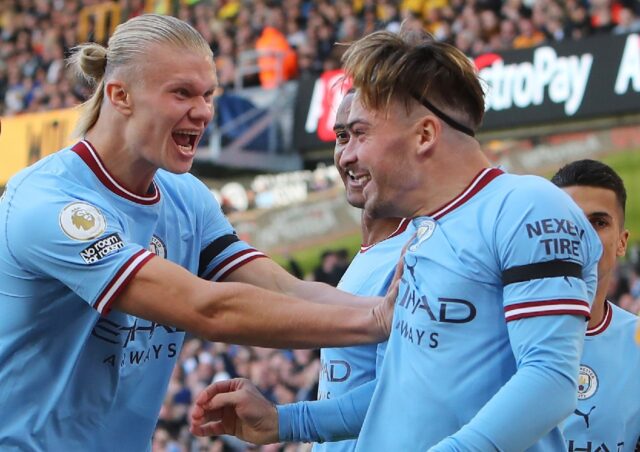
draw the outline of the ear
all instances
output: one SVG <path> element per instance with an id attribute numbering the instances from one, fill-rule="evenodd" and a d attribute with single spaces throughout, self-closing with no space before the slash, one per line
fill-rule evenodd
<path id="1" fill-rule="evenodd" d="M 432 115 L 430 114 L 423 117 L 417 126 L 420 128 L 419 132 L 418 155 L 425 155 L 433 148 L 440 138 L 441 132 L 441 123 Z"/>
<path id="2" fill-rule="evenodd" d="M 629 234 L 629 231 L 625 229 L 624 231 L 620 233 L 618 240 L 616 251 L 616 256 L 619 257 L 623 257 L 626 253 L 627 246 Z"/>
<path id="3" fill-rule="evenodd" d="M 132 111 L 132 106 L 131 97 L 125 83 L 120 80 L 110 80 L 105 87 L 105 95 L 109 102 L 116 110 L 125 115 L 130 115 Z"/>

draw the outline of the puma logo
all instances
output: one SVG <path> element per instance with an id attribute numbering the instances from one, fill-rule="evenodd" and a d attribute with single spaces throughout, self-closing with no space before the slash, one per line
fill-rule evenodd
<path id="1" fill-rule="evenodd" d="M 584 418 L 586 425 L 587 428 L 589 428 L 589 417 L 591 413 L 595 408 L 595 406 L 592 406 L 588 413 L 584 413 L 580 411 L 577 409 L 575 409 L 574 414 L 575 414 Z"/>
<path id="2" fill-rule="evenodd" d="M 417 264 L 417 257 L 413 266 L 409 265 L 407 261 L 409 260 L 407 259 L 405 260 L 407 269 L 408 269 L 411 276 L 415 284 L 416 280 L 415 273 L 415 268 Z"/>

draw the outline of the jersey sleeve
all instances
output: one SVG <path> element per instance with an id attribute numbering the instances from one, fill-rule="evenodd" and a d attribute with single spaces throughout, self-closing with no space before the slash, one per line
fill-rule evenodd
<path id="1" fill-rule="evenodd" d="M 265 254 L 255 249 L 239 238 L 229 221 L 223 213 L 219 204 L 205 186 L 198 182 L 202 186 L 198 187 L 198 195 L 201 199 L 202 213 L 202 241 L 203 247 L 200 252 L 198 275 L 203 278 L 214 281 L 224 280 L 228 275 L 241 266 L 258 258 L 267 257 Z"/>
<path id="2" fill-rule="evenodd" d="M 505 318 L 507 322 L 529 317 L 568 314 L 579 315 L 588 318 L 597 282 L 597 262 L 601 253 L 601 244 L 595 232 L 582 212 L 564 192 L 543 179 L 530 177 L 507 197 L 497 219 L 494 240 L 496 245 L 497 259 L 502 278 Z"/>
<path id="3" fill-rule="evenodd" d="M 513 376 L 465 426 L 430 449 L 430 452 L 452 452 L 461 450 L 478 451 L 496 450 L 505 452 L 528 449 L 534 444 L 538 444 L 540 450 L 554 450 L 546 441 L 553 441 L 553 437 L 545 436 L 573 411 L 577 402 L 576 376 L 582 349 L 586 324 L 582 316 L 560 315 L 553 317 L 537 316 L 509 323 L 509 336 L 517 363 L 517 371 Z"/>
<path id="4" fill-rule="evenodd" d="M 140 269 L 153 257 L 152 253 L 126 236 L 120 217 L 106 205 L 101 205 L 100 199 L 79 196 L 75 199 L 69 195 L 61 194 L 36 201 L 17 196 L 7 214 L 6 226 L 9 252 L 16 263 L 35 278 L 47 278 L 58 280 L 100 313 L 106 316 L 112 303 Z"/>
<path id="5" fill-rule="evenodd" d="M 357 438 L 361 428 L 377 382 L 375 379 L 353 389 L 339 397 L 314 401 L 302 402 L 277 406 L 279 429 L 279 441 L 328 442 L 338 441 L 346 439 Z"/>

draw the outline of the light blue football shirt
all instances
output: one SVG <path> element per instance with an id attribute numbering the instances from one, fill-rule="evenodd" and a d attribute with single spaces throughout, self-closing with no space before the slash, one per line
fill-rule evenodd
<path id="1" fill-rule="evenodd" d="M 569 452 L 611 452 L 634 451 L 640 435 L 640 348 L 634 338 L 638 320 L 637 316 L 614 305 L 607 301 L 605 307 L 605 315 L 601 324 L 587 331 L 580 367 L 578 383 L 578 405 L 575 411 L 564 423 L 562 428 Z"/>
<path id="2" fill-rule="evenodd" d="M 402 248 L 412 235 L 414 231 L 409 220 L 403 219 L 397 229 L 386 239 L 372 246 L 362 247 L 360 251 L 354 258 L 342 278 L 338 286 L 343 291 L 364 296 L 384 296 L 393 277 Z M 353 389 L 375 378 L 377 354 L 383 355 L 386 341 L 382 343 L 340 348 L 325 348 L 321 350 L 321 370 L 319 379 L 318 400 L 339 397 Z M 343 441 L 315 444 L 313 450 L 317 452 L 346 452 L 355 450 L 355 440 L 343 440 Z"/>
<path id="3" fill-rule="evenodd" d="M 150 449 L 150 441 L 172 369 L 182 345 L 184 333 L 171 325 L 162 325 L 110 309 L 112 302 L 145 263 L 156 255 L 176 263 L 196 274 L 215 280 L 224 278 L 232 269 L 263 255 L 239 240 L 209 190 L 193 176 L 157 171 L 151 192 L 144 197 L 127 191 L 108 172 L 90 143 L 84 140 L 18 173 L 10 180 L 0 205 L 0 387 L 0 451 L 144 451 Z"/>
<path id="4" fill-rule="evenodd" d="M 575 405 L 575 381 L 591 302 L 596 286 L 596 266 L 602 250 L 599 239 L 581 211 L 565 193 L 542 178 L 504 174 L 498 169 L 486 169 L 456 198 L 428 216 L 413 219 L 417 235 L 404 256 L 404 271 L 395 310 L 393 327 L 378 382 L 357 443 L 357 451 L 451 451 L 458 450 L 549 451 L 564 450 L 564 440 L 556 426 Z"/>

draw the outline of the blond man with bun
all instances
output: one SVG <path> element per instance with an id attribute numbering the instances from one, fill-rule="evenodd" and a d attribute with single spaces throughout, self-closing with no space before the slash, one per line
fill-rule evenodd
<path id="1" fill-rule="evenodd" d="M 208 189 L 188 173 L 201 137 L 214 114 L 213 95 L 217 82 L 212 54 L 206 41 L 188 24 L 169 16 L 141 15 L 118 26 L 106 48 L 92 42 L 79 47 L 70 62 L 95 85 L 95 93 L 85 104 L 77 130 L 79 141 L 17 174 L 10 181 L 0 204 L 0 435 L 0 450 L 41 451 L 147 451 L 168 382 L 186 330 L 210 340 L 276 347 L 303 347 L 360 344 L 383 340 L 388 334 L 392 306 L 378 298 L 357 298 L 322 284 L 297 280 L 257 250 L 239 239 Z"/>

